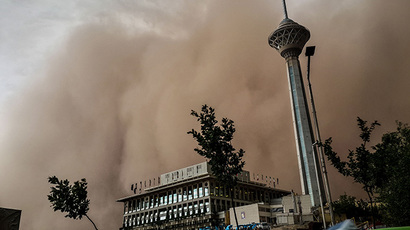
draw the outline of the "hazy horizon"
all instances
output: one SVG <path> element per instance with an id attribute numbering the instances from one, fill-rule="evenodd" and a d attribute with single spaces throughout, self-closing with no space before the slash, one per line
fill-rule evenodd
<path id="1" fill-rule="evenodd" d="M 122 222 L 122 205 L 115 200 L 132 194 L 130 184 L 158 177 L 160 174 L 205 161 L 193 151 L 197 143 L 186 132 L 200 126 L 190 114 L 191 109 L 198 111 L 204 103 L 214 107 L 218 118 L 227 117 L 234 120 L 236 128 L 233 146 L 245 149 L 245 169 L 252 172 L 279 178 L 280 184 L 278 188 L 300 192 L 300 186 L 285 60 L 267 44 L 268 35 L 276 29 L 283 17 L 282 4 L 279 0 L 243 1 L 189 0 L 167 1 L 59 1 L 38 0 L 34 1 L 4 1 L 0 3 L 0 11 L 3 16 L 0 20 L 0 106 L 0 207 L 23 209 L 20 229 L 89 229 L 93 226 L 85 220 L 79 221 L 65 218 L 61 212 L 53 212 L 47 199 L 49 188 L 47 177 L 53 175 L 73 181 L 86 177 L 91 202 L 89 215 L 100 229 L 118 229 Z M 382 134 L 395 129 L 397 120 L 410 123 L 409 71 L 410 29 L 408 25 L 410 1 L 354 0 L 288 0 L 288 16 L 311 31 L 311 37 L 306 46 L 316 46 L 316 52 L 311 61 L 311 78 L 322 139 L 333 137 L 335 150 L 344 155 L 361 143 L 355 117 L 370 121 L 377 120 L 383 125 L 374 132 L 374 143 L 379 142 Z M 330 186 L 334 200 L 344 193 L 364 198 L 361 187 L 341 175 L 328 163 Z M 302 52 L 300 58 L 303 75 L 306 80 L 306 58 Z"/>

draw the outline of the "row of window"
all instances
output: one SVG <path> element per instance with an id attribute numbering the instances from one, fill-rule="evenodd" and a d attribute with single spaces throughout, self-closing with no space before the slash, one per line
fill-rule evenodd
<path id="1" fill-rule="evenodd" d="M 127 214 L 165 206 L 179 203 L 209 196 L 216 197 L 227 198 L 231 198 L 231 191 L 227 188 L 219 183 L 206 181 L 166 191 L 160 192 L 156 194 L 147 195 L 147 196 L 124 202 L 124 213 Z M 268 203 L 272 200 L 281 196 L 281 194 L 270 190 L 262 189 L 258 189 L 254 187 L 240 186 L 234 189 L 234 198 L 241 201 L 258 202 L 263 202 Z"/>
<path id="2" fill-rule="evenodd" d="M 159 221 L 171 220 L 181 218 L 189 217 L 194 215 L 198 215 L 208 213 L 210 213 L 210 206 L 209 199 L 193 202 L 181 205 L 175 205 L 171 207 L 140 213 L 133 215 L 129 215 L 124 217 L 123 227 L 137 226 L 146 224 L 155 223 Z"/>
<path id="3" fill-rule="evenodd" d="M 234 198 L 239 200 L 255 202 L 264 202 L 269 203 L 271 199 L 272 200 L 281 196 L 281 195 L 270 190 L 270 191 L 259 189 L 255 189 L 254 187 L 240 186 L 234 189 Z M 210 183 L 210 195 L 212 196 L 230 198 L 231 196 L 231 191 L 222 185 L 215 183 L 216 184 Z"/>
<path id="4" fill-rule="evenodd" d="M 208 183 L 203 183 L 205 184 L 200 183 L 169 191 L 160 193 L 129 201 L 124 203 L 124 213 L 127 213 L 149 209 L 177 203 L 204 197 L 205 196 L 209 196 L 209 192 Z"/>

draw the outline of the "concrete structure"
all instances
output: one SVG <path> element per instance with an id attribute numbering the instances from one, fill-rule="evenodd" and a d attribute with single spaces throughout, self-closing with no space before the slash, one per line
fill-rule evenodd
<path id="1" fill-rule="evenodd" d="M 279 225 L 290 224 L 302 224 L 306 222 L 310 222 L 314 221 L 314 216 L 312 212 L 311 195 L 294 195 L 293 192 L 290 196 L 283 197 L 282 201 L 283 209 L 283 213 L 277 214 L 277 222 Z"/>
<path id="2" fill-rule="evenodd" d="M 6 208 L 0 208 L 0 229 L 3 230 L 18 230 L 20 225 L 21 211 L 21 210 L 10 209 Z"/>
<path id="3" fill-rule="evenodd" d="M 161 175 L 158 185 L 144 190 L 139 194 L 134 194 L 130 196 L 119 199 L 118 202 L 124 202 L 123 226 L 119 229 L 125 230 L 130 229 L 196 229 L 209 226 L 227 225 L 232 224 L 233 212 L 231 215 L 229 210 L 232 206 L 231 196 L 227 188 L 217 182 L 211 171 L 210 166 L 205 162 L 167 173 Z M 263 183 L 252 181 L 249 172 L 245 171 L 240 175 L 238 175 L 238 184 L 234 191 L 234 197 L 235 207 L 240 207 L 256 203 L 264 205 L 268 208 L 284 196 L 290 194 L 290 192 L 270 187 Z M 266 222 L 273 220 L 265 218 Z M 237 212 L 239 220 L 240 213 Z"/>
<path id="4" fill-rule="evenodd" d="M 268 223 L 274 226 L 284 225 L 301 224 L 308 222 L 314 221 L 314 217 L 311 211 L 311 204 L 309 195 L 303 195 L 299 196 L 292 194 L 273 200 L 270 204 L 258 203 L 251 204 L 235 208 L 238 218 L 238 225 L 246 225 L 254 223 Z M 235 223 L 233 215 L 233 211 L 231 207 L 230 212 L 230 222 Z"/>
<path id="5" fill-rule="evenodd" d="M 285 17 L 274 32 L 270 35 L 268 40 L 271 47 L 275 48 L 286 61 L 292 110 L 295 136 L 297 151 L 299 170 L 301 181 L 302 193 L 310 195 L 312 206 L 319 206 L 325 199 L 322 192 L 323 188 L 322 176 L 319 169 L 317 156 L 314 150 L 314 139 L 311 122 L 300 65 L 298 57 L 302 51 L 303 47 L 310 37 L 309 30 L 288 18 L 285 4 L 284 2 Z"/>

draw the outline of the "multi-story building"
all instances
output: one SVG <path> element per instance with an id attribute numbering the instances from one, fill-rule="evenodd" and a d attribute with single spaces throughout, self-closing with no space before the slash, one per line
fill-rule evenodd
<path id="1" fill-rule="evenodd" d="M 124 203 L 123 227 L 119 228 L 123 230 L 130 229 L 197 229 L 208 226 L 226 225 L 230 224 L 229 210 L 233 205 L 230 193 L 224 185 L 217 182 L 216 178 L 212 174 L 210 166 L 205 162 L 199 164 L 184 168 L 171 172 L 160 175 L 160 182 L 154 187 L 146 188 L 139 193 L 116 200 Z M 255 181 L 251 181 L 249 172 L 245 171 L 240 175 L 238 175 L 238 184 L 234 190 L 234 206 L 238 207 L 255 203 L 270 204 L 279 198 L 289 194 L 290 192 L 271 187 L 266 184 Z M 273 221 L 268 218 L 267 222 Z"/>

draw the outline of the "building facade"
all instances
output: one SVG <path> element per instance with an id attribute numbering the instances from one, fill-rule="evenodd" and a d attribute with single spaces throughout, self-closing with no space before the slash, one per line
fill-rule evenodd
<path id="1" fill-rule="evenodd" d="M 313 213 L 312 213 L 310 197 L 309 195 L 296 195 L 292 193 L 292 194 L 279 198 L 272 200 L 269 204 L 265 203 L 255 203 L 238 207 L 236 210 L 239 225 L 251 225 L 255 223 L 267 223 L 268 225 L 275 226 L 285 225 L 302 224 L 306 222 L 311 222 L 315 221 L 315 217 Z M 230 217 L 231 223 L 235 223 L 233 215 L 232 216 L 234 210 L 230 209 Z"/>
<path id="2" fill-rule="evenodd" d="M 230 225 L 231 221 L 229 209 L 233 206 L 230 193 L 223 184 L 219 184 L 216 179 L 212 174 L 210 167 L 206 162 L 202 163 L 167 173 L 161 175 L 158 185 L 141 191 L 141 193 L 122 198 L 116 201 L 124 203 L 123 226 L 119 229 L 123 230 L 134 229 L 197 229 L 209 226 Z M 238 184 L 234 190 L 234 203 L 235 207 L 239 207 L 255 203 L 270 204 L 279 198 L 289 194 L 290 192 L 270 187 L 263 183 L 251 181 L 249 172 L 245 171 L 240 175 L 238 175 Z"/>

